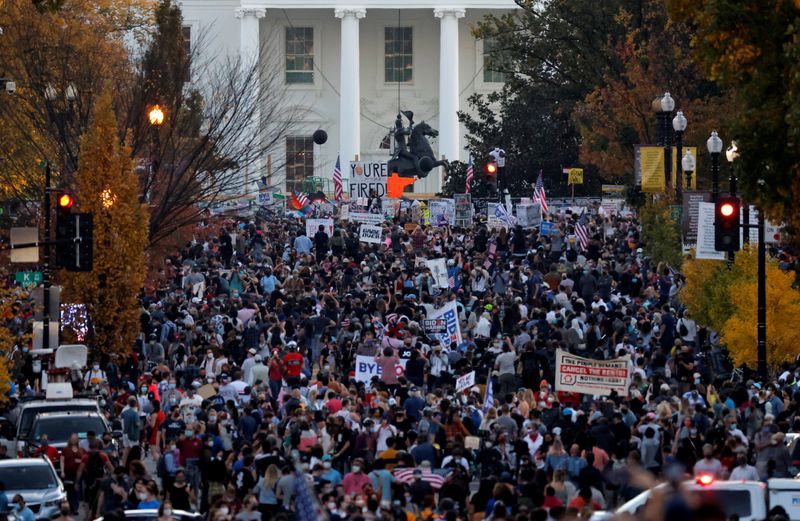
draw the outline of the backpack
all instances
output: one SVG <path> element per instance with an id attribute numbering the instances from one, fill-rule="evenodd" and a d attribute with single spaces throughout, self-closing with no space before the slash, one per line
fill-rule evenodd
<path id="1" fill-rule="evenodd" d="M 88 457 L 84 479 L 87 487 L 91 487 L 95 485 L 97 481 L 103 478 L 105 474 L 105 465 L 101 453 L 98 451 L 90 451 Z"/>
<path id="2" fill-rule="evenodd" d="M 679 324 L 678 331 L 680 336 L 683 337 L 687 335 L 688 335 L 688 329 L 682 319 L 681 321 L 680 319 Z"/>

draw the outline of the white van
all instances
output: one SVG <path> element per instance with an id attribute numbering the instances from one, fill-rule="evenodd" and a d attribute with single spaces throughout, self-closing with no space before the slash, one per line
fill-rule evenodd
<path id="1" fill-rule="evenodd" d="M 740 521 L 761 521 L 767 517 L 768 510 L 778 505 L 785 509 L 790 519 L 800 519 L 800 479 L 770 479 L 767 483 L 751 481 L 735 481 L 715 480 L 708 476 L 702 476 L 696 480 L 687 481 L 682 484 L 689 494 L 700 496 L 707 502 L 716 504 L 722 508 L 728 518 L 736 515 Z M 613 511 L 598 511 L 591 517 L 591 521 L 604 521 L 621 514 L 635 515 L 650 499 L 651 490 L 647 490 L 622 505 Z M 668 485 L 662 484 L 654 488 L 660 489 Z"/>

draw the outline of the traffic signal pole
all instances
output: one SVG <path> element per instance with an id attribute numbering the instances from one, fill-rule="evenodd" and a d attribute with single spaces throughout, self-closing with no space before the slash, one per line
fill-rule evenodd
<path id="1" fill-rule="evenodd" d="M 43 324 L 42 349 L 48 349 L 50 345 L 49 333 L 50 305 L 50 292 L 51 286 L 50 275 L 51 245 L 49 241 L 51 241 L 51 182 L 52 172 L 49 160 L 45 166 L 45 182 L 44 205 L 44 231 L 43 258 L 43 304 L 44 308 L 43 317 Z"/>
<path id="2" fill-rule="evenodd" d="M 763 209 L 759 209 L 758 214 L 758 263 L 757 286 L 757 370 L 762 382 L 766 382 L 767 375 L 766 324 L 766 257 L 765 234 L 765 221 Z M 746 230 L 749 234 L 749 222 Z"/>

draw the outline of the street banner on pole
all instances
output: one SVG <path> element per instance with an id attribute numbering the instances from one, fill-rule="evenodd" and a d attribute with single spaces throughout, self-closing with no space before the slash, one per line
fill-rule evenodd
<path id="1" fill-rule="evenodd" d="M 630 356 L 607 360 L 596 360 L 572 355 L 566 351 L 558 349 L 556 353 L 556 373 L 555 390 L 559 391 L 608 396 L 614 391 L 623 398 L 628 395 Z"/>

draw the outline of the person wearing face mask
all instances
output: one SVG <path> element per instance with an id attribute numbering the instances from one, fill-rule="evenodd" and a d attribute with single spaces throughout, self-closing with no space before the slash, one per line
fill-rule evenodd
<path id="1" fill-rule="evenodd" d="M 17 521 L 35 521 L 35 515 L 31 509 L 26 504 L 22 495 L 18 494 L 13 497 L 12 504 L 13 506 L 11 514 Z"/>
<path id="2" fill-rule="evenodd" d="M 134 487 L 136 497 L 135 498 L 134 503 L 137 509 L 160 509 L 161 503 L 158 497 L 158 491 L 155 481 L 146 482 L 143 480 L 139 480 Z"/>
<path id="3" fill-rule="evenodd" d="M 321 475 L 321 478 L 331 483 L 333 487 L 337 487 L 342 483 L 343 477 L 341 473 L 336 469 L 332 467 L 332 458 L 330 454 L 325 454 L 322 458 L 323 471 Z"/>
<path id="4" fill-rule="evenodd" d="M 734 481 L 759 481 L 760 479 L 757 469 L 753 466 L 748 464 L 746 451 L 738 451 L 736 459 L 737 465 L 731 472 L 729 480 Z"/>
<path id="5" fill-rule="evenodd" d="M 159 508 L 157 521 L 171 521 L 175 519 L 173 516 L 173 506 L 169 500 L 165 500 L 162 504 L 160 508 Z"/>
<path id="6" fill-rule="evenodd" d="M 95 361 L 91 369 L 87 371 L 84 377 L 84 384 L 85 388 L 89 388 L 98 387 L 107 383 L 106 373 L 101 369 L 99 361 Z"/>
<path id="7" fill-rule="evenodd" d="M 363 472 L 364 468 L 364 461 L 360 458 L 355 458 L 352 463 L 351 472 L 346 474 L 343 479 L 342 484 L 346 493 L 355 495 L 361 493 L 364 485 L 371 484 L 371 479 Z"/>

